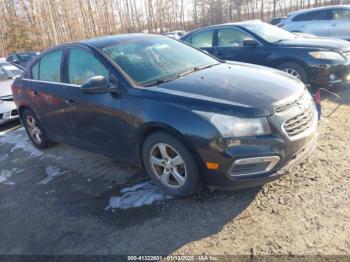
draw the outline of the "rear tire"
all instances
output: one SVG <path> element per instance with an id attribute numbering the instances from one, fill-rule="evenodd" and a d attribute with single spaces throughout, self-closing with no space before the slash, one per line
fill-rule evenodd
<path id="1" fill-rule="evenodd" d="M 166 193 L 175 196 L 184 197 L 192 195 L 200 189 L 201 185 L 201 179 L 198 165 L 193 155 L 181 141 L 174 137 L 164 132 L 156 132 L 147 137 L 143 145 L 142 152 L 142 160 L 145 168 L 148 174 L 157 186 Z"/>
<path id="2" fill-rule="evenodd" d="M 308 77 L 306 70 L 305 71 L 304 67 L 297 63 L 293 62 L 286 62 L 278 66 L 278 69 L 292 75 L 300 80 L 304 83 L 307 84 L 309 80 Z"/>
<path id="3" fill-rule="evenodd" d="M 45 149 L 54 144 L 54 142 L 49 140 L 47 134 L 45 130 L 33 111 L 27 109 L 21 114 L 22 122 L 29 137 L 35 146 L 40 149 Z"/>

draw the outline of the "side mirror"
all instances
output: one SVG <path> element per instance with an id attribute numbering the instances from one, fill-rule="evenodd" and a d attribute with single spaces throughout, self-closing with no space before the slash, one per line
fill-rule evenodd
<path id="1" fill-rule="evenodd" d="M 255 47 L 259 45 L 259 44 L 256 40 L 252 39 L 248 40 L 244 40 L 243 42 L 243 45 L 247 47 Z"/>
<path id="2" fill-rule="evenodd" d="M 111 86 L 110 85 L 107 79 L 103 76 L 95 76 L 88 79 L 82 84 L 80 88 L 83 93 L 89 94 L 108 93 L 118 93 L 118 89 L 116 83 Z"/>
<path id="3" fill-rule="evenodd" d="M 11 62 L 15 64 L 20 64 L 19 60 L 15 59 Z"/>

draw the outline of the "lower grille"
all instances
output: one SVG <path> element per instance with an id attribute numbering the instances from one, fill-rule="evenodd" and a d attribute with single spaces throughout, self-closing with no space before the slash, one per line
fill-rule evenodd
<path id="1" fill-rule="evenodd" d="M 16 109 L 11 111 L 11 116 L 13 117 L 14 116 L 18 116 L 18 111 Z"/>
<path id="2" fill-rule="evenodd" d="M 308 108 L 302 113 L 286 121 L 283 126 L 284 129 L 289 136 L 295 136 L 303 132 L 309 128 L 312 125 L 315 112 L 315 110 L 313 104 L 314 103 L 310 103 Z"/>

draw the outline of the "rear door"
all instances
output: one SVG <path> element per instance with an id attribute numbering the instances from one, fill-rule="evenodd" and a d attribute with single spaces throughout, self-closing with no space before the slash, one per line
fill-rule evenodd
<path id="1" fill-rule="evenodd" d="M 251 36 L 242 30 L 234 27 L 228 28 L 221 28 L 216 31 L 216 34 L 213 51 L 213 55 L 223 60 L 237 61 L 242 62 L 257 64 L 265 64 L 265 60 L 268 55 L 263 45 Z M 244 45 L 244 40 L 254 40 L 259 44 L 255 46 L 248 46 Z"/>
<path id="2" fill-rule="evenodd" d="M 67 68 L 66 75 L 66 93 L 67 97 L 66 102 L 66 118 L 69 128 L 71 143 L 93 150 L 122 157 L 129 154 L 124 128 L 123 114 L 121 106 L 121 100 L 122 96 L 110 93 L 92 94 L 86 94 L 81 91 L 80 87 L 85 81 L 94 76 L 103 76 L 107 78 L 111 85 L 118 85 L 118 76 L 113 72 L 113 68 L 99 55 L 86 48 L 80 47 L 71 47 L 68 51 L 66 67 Z"/>
<path id="3" fill-rule="evenodd" d="M 346 9 L 346 8 L 342 9 L 338 8 L 340 9 L 333 9 L 332 12 L 332 19 L 331 26 L 329 34 L 329 36 L 343 39 L 350 40 L 350 9 Z"/>
<path id="4" fill-rule="evenodd" d="M 59 139 L 64 139 L 68 130 L 64 115 L 65 113 L 65 96 L 64 85 L 62 82 L 62 65 L 64 50 L 62 49 L 57 49 L 45 55 L 31 67 L 28 77 L 24 79 L 27 92 L 27 97 L 30 102 L 30 106 L 38 116 L 42 123 L 52 136 L 53 135 Z"/>

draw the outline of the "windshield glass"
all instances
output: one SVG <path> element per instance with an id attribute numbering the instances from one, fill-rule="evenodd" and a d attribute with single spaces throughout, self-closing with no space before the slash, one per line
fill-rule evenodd
<path id="1" fill-rule="evenodd" d="M 297 37 L 293 34 L 285 30 L 275 26 L 264 23 L 258 23 L 256 24 L 250 24 L 243 26 L 247 29 L 259 36 L 266 41 L 271 43 L 273 42 L 277 42 L 296 38 Z"/>
<path id="2" fill-rule="evenodd" d="M 13 65 L 9 63 L 1 63 L 0 65 L 0 69 L 4 77 L 6 75 L 7 78 L 11 78 L 16 77 L 22 74 L 22 70 Z"/>
<path id="3" fill-rule="evenodd" d="M 104 48 L 103 51 L 134 80 L 144 85 L 148 83 L 163 79 L 167 79 L 174 77 L 191 70 L 195 71 L 203 67 L 219 63 L 218 61 L 203 53 L 187 45 L 175 40 L 170 39 L 166 37 L 155 37 L 111 46 Z"/>
<path id="4" fill-rule="evenodd" d="M 29 62 L 35 55 L 36 57 L 36 53 L 20 53 L 22 54 L 17 54 L 18 57 L 21 62 Z"/>

